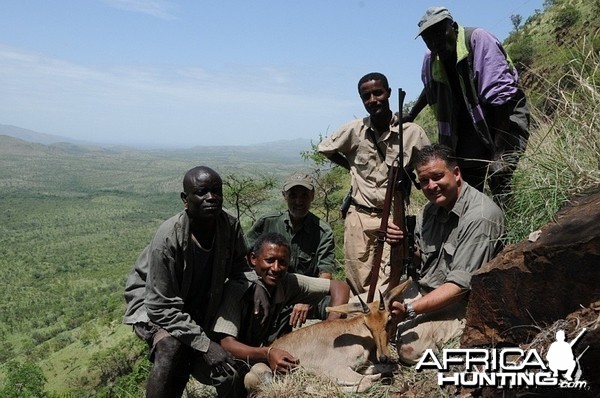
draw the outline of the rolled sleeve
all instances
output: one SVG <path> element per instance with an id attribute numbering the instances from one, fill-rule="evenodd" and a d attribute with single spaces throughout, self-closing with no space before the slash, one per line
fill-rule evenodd
<path id="1" fill-rule="evenodd" d="M 359 144 L 359 139 L 356 132 L 357 128 L 360 130 L 360 124 L 362 120 L 355 120 L 342 126 L 338 130 L 328 137 L 324 138 L 317 146 L 317 151 L 326 156 L 336 153 L 347 154 L 351 153 L 355 147 Z"/>
<path id="2" fill-rule="evenodd" d="M 324 297 L 330 293 L 331 281 L 328 279 L 310 277 L 299 274 L 286 274 L 286 302 L 290 304 L 299 303 L 316 304 Z"/>

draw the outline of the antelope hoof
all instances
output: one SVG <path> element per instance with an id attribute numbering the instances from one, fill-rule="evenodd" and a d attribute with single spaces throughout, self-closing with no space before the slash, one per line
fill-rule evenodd
<path id="1" fill-rule="evenodd" d="M 258 363 L 253 365 L 249 372 L 245 375 L 244 380 L 244 385 L 247 391 L 251 392 L 257 390 L 260 385 L 266 384 L 270 384 L 273 379 L 273 373 L 269 367 L 269 366 L 263 363 Z"/>

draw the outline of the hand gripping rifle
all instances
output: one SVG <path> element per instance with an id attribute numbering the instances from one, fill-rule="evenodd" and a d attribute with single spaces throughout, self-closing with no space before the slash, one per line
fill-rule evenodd
<path id="1" fill-rule="evenodd" d="M 419 279 L 413 259 L 414 249 L 414 230 L 416 223 L 416 216 L 406 216 L 406 206 L 408 206 L 410 193 L 410 179 L 404 168 L 403 162 L 404 158 L 403 127 L 402 122 L 403 104 L 406 93 L 400 88 L 398 92 L 399 100 L 399 149 L 398 154 L 388 171 L 388 182 L 383 206 L 382 217 L 377 239 L 377 243 L 370 276 L 370 284 L 367 296 L 367 303 L 372 303 L 378 281 L 389 218 L 393 199 L 393 210 L 392 217 L 393 221 L 404 233 L 404 238 L 402 242 L 391 246 L 390 253 L 390 277 L 387 292 L 398 285 L 405 270 L 414 281 Z"/>

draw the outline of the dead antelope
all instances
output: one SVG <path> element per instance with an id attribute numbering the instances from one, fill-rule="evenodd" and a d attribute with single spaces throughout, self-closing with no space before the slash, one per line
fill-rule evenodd
<path id="1" fill-rule="evenodd" d="M 368 375 L 357 373 L 357 369 L 369 364 L 389 362 L 390 356 L 388 343 L 389 339 L 387 327 L 391 317 L 383 297 L 380 292 L 380 300 L 366 305 L 359 297 L 360 303 L 351 303 L 335 307 L 328 307 L 326 311 L 360 315 L 343 319 L 329 320 L 298 329 L 275 340 L 271 346 L 287 351 L 300 360 L 300 366 L 311 372 L 328 376 L 335 380 L 342 390 L 349 392 L 363 392 L 369 389 L 375 381 L 382 377 L 377 365 L 370 367 Z M 261 382 L 268 382 L 272 377 L 271 369 L 264 363 L 256 363 L 246 376 L 244 382 L 248 390 L 255 390 Z M 403 283 L 391 291 L 386 297 L 398 297 L 406 287 L 408 283 Z"/>

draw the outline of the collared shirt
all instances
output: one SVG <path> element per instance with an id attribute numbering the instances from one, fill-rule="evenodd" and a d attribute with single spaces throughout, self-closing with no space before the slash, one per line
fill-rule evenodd
<path id="1" fill-rule="evenodd" d="M 247 250 L 241 228 L 237 219 L 224 211 L 217 216 L 213 248 L 207 256 L 199 256 L 191 236 L 190 220 L 185 210 L 166 221 L 159 227 L 151 243 L 143 250 L 126 282 L 125 295 L 127 306 L 124 323 L 133 324 L 140 322 L 151 322 L 163 328 L 173 337 L 197 350 L 205 352 L 210 342 L 206 332 L 214 321 L 222 296 L 224 283 L 228 279 L 238 279 L 243 285 L 251 274 L 245 258 Z M 206 289 L 201 289 L 198 282 L 202 272 L 200 263 L 204 263 L 204 275 L 211 275 L 208 283 L 202 282 Z"/>
<path id="2" fill-rule="evenodd" d="M 272 297 L 269 315 L 265 327 L 260 326 L 253 315 L 253 309 L 251 289 L 245 293 L 237 287 L 237 282 L 227 282 L 225 289 L 224 298 L 219 310 L 213 330 L 215 333 L 224 334 L 234 337 L 239 341 L 252 346 L 258 346 L 269 343 L 277 337 L 272 331 L 278 330 L 280 321 L 279 317 L 282 313 L 282 309 L 297 303 L 316 304 L 329 293 L 331 281 L 327 279 L 309 277 L 299 274 L 287 273 L 280 281 Z"/>
<path id="3" fill-rule="evenodd" d="M 335 262 L 335 247 L 333 233 L 331 227 L 312 213 L 308 213 L 302 227 L 294 232 L 288 210 L 276 214 L 265 216 L 256 221 L 246 235 L 247 244 L 250 249 L 261 234 L 269 232 L 278 232 L 287 238 L 291 246 L 291 255 L 288 271 L 309 276 L 317 277 L 322 273 L 335 273 L 336 269 Z"/>
<path id="4" fill-rule="evenodd" d="M 372 127 L 371 117 L 359 118 L 346 124 L 329 137 L 325 138 L 318 146 L 318 151 L 325 155 L 338 153 L 346 157 L 350 165 L 352 192 L 352 196 L 356 204 L 372 208 L 382 209 L 388 181 L 388 170 L 398 156 L 400 135 L 398 126 L 390 126 L 390 130 L 381 134 Z M 410 164 L 415 150 L 430 144 L 429 140 L 421 127 L 413 123 L 403 123 L 403 162 L 405 167 Z M 377 142 L 372 142 L 370 130 L 377 137 Z M 386 154 L 384 160 L 378 151 L 376 145 L 380 148 L 382 154 Z"/>
<path id="5" fill-rule="evenodd" d="M 415 240 L 421 251 L 422 263 L 420 285 L 434 289 L 446 282 L 452 282 L 466 289 L 470 289 L 471 275 L 495 255 L 503 245 L 501 239 L 504 233 L 504 216 L 500 208 L 488 197 L 463 181 L 462 189 L 453 209 L 449 212 L 438 206 L 428 203 L 424 208 L 415 230 Z"/>

